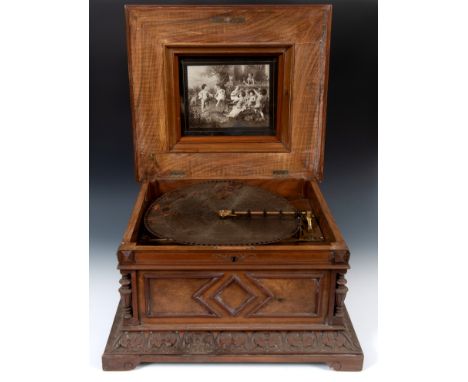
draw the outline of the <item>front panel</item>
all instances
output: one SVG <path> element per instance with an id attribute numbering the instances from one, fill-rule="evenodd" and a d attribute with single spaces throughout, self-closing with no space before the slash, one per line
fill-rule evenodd
<path id="1" fill-rule="evenodd" d="M 301 271 L 279 270 L 269 271 L 225 270 L 213 271 L 137 271 L 138 286 L 139 314 L 141 324 L 149 324 L 155 328 L 170 324 L 183 328 L 188 324 L 191 328 L 216 325 L 218 329 L 223 329 L 259 326 L 301 326 L 325 324 L 328 309 L 330 280 L 330 270 L 305 270 Z"/>

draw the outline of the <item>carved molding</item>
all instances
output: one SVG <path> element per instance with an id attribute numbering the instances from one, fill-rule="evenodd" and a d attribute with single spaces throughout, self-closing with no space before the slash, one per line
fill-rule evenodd
<path id="1" fill-rule="evenodd" d="M 142 362 L 160 362 L 164 360 L 169 360 L 177 362 L 189 362 L 203 359 L 207 361 L 223 359 L 229 362 L 236 362 L 247 359 L 253 362 L 265 362 L 265 356 L 269 356 L 272 361 L 290 362 L 290 357 L 299 357 L 306 362 L 325 362 L 337 370 L 361 370 L 363 359 L 362 351 L 348 314 L 345 309 L 343 330 L 289 331 L 174 331 L 129 330 L 122 325 L 122 301 L 118 308 L 109 338 L 102 358 L 104 370 L 130 370 Z"/>
<path id="2" fill-rule="evenodd" d="M 203 295 L 213 284 L 217 283 L 220 278 L 224 275 L 220 273 L 216 276 L 212 278 L 209 282 L 205 284 L 195 292 L 192 296 L 192 298 L 204 307 L 208 312 L 210 316 L 214 316 L 219 317 L 221 316 L 214 310 L 212 308 L 208 302 L 205 299 Z"/>
<path id="3" fill-rule="evenodd" d="M 193 331 L 189 332 L 167 331 L 148 332 L 138 331 L 123 331 L 116 337 L 111 346 L 110 353 L 117 354 L 127 354 L 131 353 L 140 354 L 182 355 L 197 354 L 295 354 L 340 353 L 361 353 L 358 342 L 346 331 L 276 331 L 268 332 L 264 331 L 256 332 L 229 331 L 213 332 Z"/>
<path id="4" fill-rule="evenodd" d="M 247 306 L 251 302 L 256 299 L 255 294 L 251 291 L 249 287 L 242 282 L 237 276 L 231 276 L 228 280 L 221 285 L 213 294 L 213 299 L 232 316 L 235 316 Z M 229 288 L 238 286 L 241 290 L 245 293 L 241 302 L 232 306 L 233 304 L 224 298 L 223 295 Z"/>

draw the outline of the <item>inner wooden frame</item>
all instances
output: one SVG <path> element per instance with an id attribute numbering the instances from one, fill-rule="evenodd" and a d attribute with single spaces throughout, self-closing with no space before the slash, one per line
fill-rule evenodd
<path id="1" fill-rule="evenodd" d="M 293 63 L 293 44 L 267 44 L 255 45 L 237 44 L 228 46 L 215 44 L 202 45 L 194 44 L 187 45 L 171 44 L 165 46 L 165 59 L 166 83 L 169 135 L 169 152 L 290 152 L 291 134 L 290 107 L 291 82 Z M 199 56 L 218 56 L 227 57 L 250 56 L 254 57 L 262 56 L 277 57 L 277 76 L 276 131 L 276 135 L 254 136 L 181 136 L 181 109 L 179 61 L 180 57 L 195 57 Z"/>

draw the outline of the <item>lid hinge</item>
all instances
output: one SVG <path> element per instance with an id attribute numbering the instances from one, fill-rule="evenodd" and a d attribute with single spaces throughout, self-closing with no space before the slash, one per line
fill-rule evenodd
<path id="1" fill-rule="evenodd" d="M 273 170 L 272 173 L 274 177 L 287 177 L 289 175 L 289 171 L 287 170 Z"/>
<path id="2" fill-rule="evenodd" d="M 186 176 L 186 175 L 185 171 L 175 170 L 173 170 L 169 172 L 169 177 L 174 178 L 181 178 Z"/>

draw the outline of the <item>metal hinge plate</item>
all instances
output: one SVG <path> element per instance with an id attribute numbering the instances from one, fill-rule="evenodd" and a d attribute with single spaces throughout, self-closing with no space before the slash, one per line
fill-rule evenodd
<path id="1" fill-rule="evenodd" d="M 289 171 L 287 170 L 274 170 L 272 171 L 273 175 L 273 176 L 278 177 L 285 177 L 289 175 Z"/>

